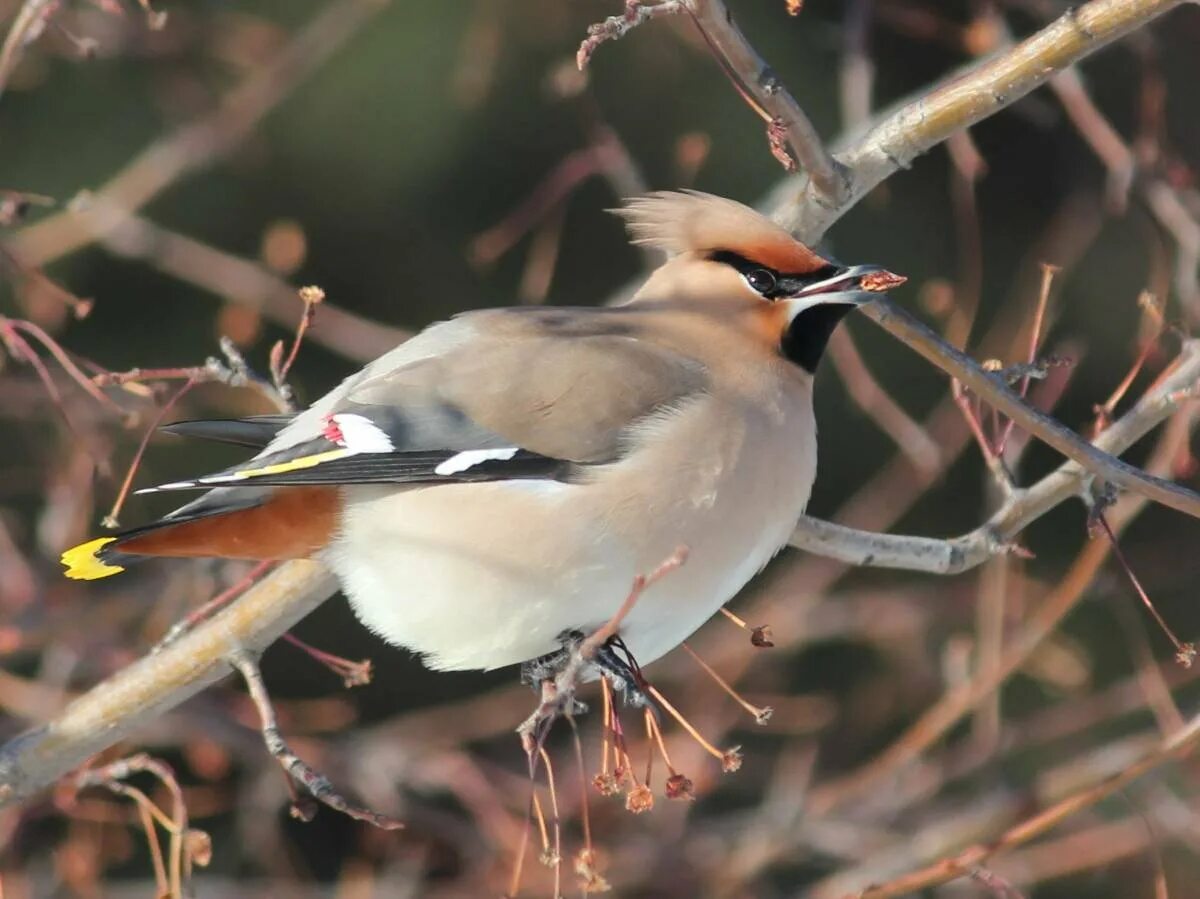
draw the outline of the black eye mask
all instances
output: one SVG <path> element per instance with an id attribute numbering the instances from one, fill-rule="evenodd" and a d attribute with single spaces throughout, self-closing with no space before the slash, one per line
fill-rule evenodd
<path id="1" fill-rule="evenodd" d="M 730 251 L 723 250 L 712 253 L 708 258 L 712 261 L 729 265 L 745 277 L 748 284 L 765 298 L 772 300 L 794 296 L 807 287 L 835 276 L 839 271 L 838 267 L 831 264 L 809 273 L 783 273 Z"/>

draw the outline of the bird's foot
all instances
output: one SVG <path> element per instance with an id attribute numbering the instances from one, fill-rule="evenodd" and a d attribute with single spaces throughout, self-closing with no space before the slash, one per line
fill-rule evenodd
<path id="1" fill-rule="evenodd" d="M 619 635 L 613 635 L 597 646 L 592 646 L 583 631 L 571 630 L 559 635 L 560 649 L 524 663 L 521 667 L 521 681 L 532 686 L 541 698 L 537 707 L 518 729 L 522 744 L 528 754 L 536 752 L 554 719 L 561 714 L 579 714 L 587 711 L 587 706 L 576 698 L 575 692 L 580 680 L 594 672 L 608 680 L 614 691 L 622 694 L 627 705 L 654 708 L 645 690 L 648 684 L 636 661 Z"/>
<path id="2" fill-rule="evenodd" d="M 595 672 L 606 678 L 616 691 L 623 693 L 627 704 L 658 710 L 648 699 L 649 685 L 619 634 L 620 627 L 646 588 L 685 563 L 688 553 L 688 547 L 681 545 L 650 574 L 636 576 L 624 601 L 609 621 L 588 635 L 573 629 L 559 634 L 560 649 L 522 665 L 522 681 L 536 686 L 542 696 L 538 706 L 517 730 L 532 762 L 555 718 L 562 714 L 573 714 L 586 708 L 574 698 L 576 688 L 582 677 Z"/>
<path id="3" fill-rule="evenodd" d="M 558 635 L 559 649 L 521 664 L 521 682 L 532 687 L 535 691 L 539 691 L 542 683 L 547 680 L 553 680 L 572 664 L 572 655 L 577 654 L 586 636 L 582 631 L 571 629 Z"/>
<path id="4" fill-rule="evenodd" d="M 615 691 L 622 694 L 626 705 L 637 708 L 654 707 L 647 693 L 648 683 L 639 665 L 620 636 L 614 635 L 597 648 L 594 663 Z"/>

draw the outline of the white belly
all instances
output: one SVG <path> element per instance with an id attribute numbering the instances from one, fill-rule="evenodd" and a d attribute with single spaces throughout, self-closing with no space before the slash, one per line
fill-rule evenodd
<path id="1" fill-rule="evenodd" d="M 815 436 L 806 384 L 776 415 L 732 416 L 708 397 L 649 427 L 638 449 L 621 462 L 598 469 L 592 480 L 573 484 L 515 481 L 405 489 L 350 488 L 341 532 L 327 555 L 361 621 L 390 642 L 423 654 L 431 667 L 443 669 L 493 668 L 525 661 L 557 649 L 557 636 L 566 630 L 588 631 L 606 622 L 625 599 L 635 574 L 651 572 L 681 544 L 689 549 L 688 563 L 646 591 L 620 630 L 636 660 L 645 665 L 677 646 L 749 581 L 784 544 L 809 495 L 815 470 Z"/>

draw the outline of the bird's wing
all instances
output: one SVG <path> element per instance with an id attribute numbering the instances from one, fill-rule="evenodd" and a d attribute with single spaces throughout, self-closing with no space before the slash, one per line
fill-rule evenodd
<path id="1" fill-rule="evenodd" d="M 385 483 L 433 483 L 521 478 L 562 478 L 574 465 L 607 463 L 622 455 L 630 427 L 706 388 L 706 372 L 696 363 L 637 335 L 627 320 L 594 310 L 498 310 L 471 314 L 434 328 L 355 375 L 288 425 L 265 450 L 249 462 L 200 478 L 166 484 L 150 490 L 198 489 L 215 487 Z"/>
<path id="2" fill-rule="evenodd" d="M 160 431 L 178 436 L 211 440 L 219 442 L 256 448 L 266 447 L 296 416 L 288 414 L 274 414 L 235 419 L 194 420 L 176 422 L 160 427 Z"/>

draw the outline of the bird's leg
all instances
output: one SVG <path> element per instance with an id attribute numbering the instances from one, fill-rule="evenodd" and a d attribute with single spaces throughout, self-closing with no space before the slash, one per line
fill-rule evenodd
<path id="1" fill-rule="evenodd" d="M 540 685 L 546 680 L 555 678 L 569 663 L 573 652 L 577 652 L 586 635 L 583 631 L 572 629 L 560 633 L 558 637 L 559 649 L 525 662 L 521 666 L 521 682 L 530 686 L 536 691 L 540 690 Z"/>
<path id="2" fill-rule="evenodd" d="M 560 635 L 561 649 L 523 664 L 521 670 L 522 682 L 531 685 L 540 695 L 539 704 L 518 729 L 525 751 L 531 755 L 536 752 L 554 719 L 561 714 L 579 714 L 587 711 L 587 706 L 575 698 L 575 689 L 585 673 L 591 668 L 608 680 L 614 691 L 622 694 L 627 705 L 655 709 L 644 689 L 649 686 L 640 668 L 619 636 L 615 634 L 593 649 L 590 658 L 584 656 L 585 638 L 581 631 L 569 631 Z"/>
<path id="3" fill-rule="evenodd" d="M 588 638 L 581 630 L 569 630 L 559 635 L 560 649 L 521 664 L 521 680 L 540 694 L 539 704 L 518 730 L 527 753 L 535 752 L 554 718 L 563 713 L 578 714 L 587 711 L 587 706 L 575 698 L 575 689 L 582 678 L 591 668 L 607 679 L 615 691 L 622 694 L 626 704 L 639 708 L 652 705 L 644 689 L 646 681 L 638 665 L 619 636 L 615 634 L 594 648 L 589 659 L 582 654 Z"/>
<path id="4" fill-rule="evenodd" d="M 614 635 L 597 648 L 593 662 L 615 691 L 622 694 L 627 705 L 637 708 L 647 707 L 654 708 L 645 690 L 648 683 L 638 664 L 619 635 Z"/>
<path id="5" fill-rule="evenodd" d="M 577 714 L 586 711 L 586 706 L 575 698 L 575 690 L 584 669 L 592 663 L 581 654 L 581 647 L 586 643 L 582 631 L 570 630 L 559 635 L 560 649 L 522 664 L 521 679 L 539 692 L 541 698 L 537 707 L 517 729 L 526 753 L 531 756 L 537 751 L 555 718 L 564 713 Z"/>
<path id="6" fill-rule="evenodd" d="M 569 630 L 559 635 L 560 649 L 522 665 L 522 681 L 537 685 L 541 698 L 538 706 L 517 730 L 527 754 L 532 758 L 539 748 L 550 726 L 558 715 L 586 710 L 575 698 L 575 690 L 583 674 L 595 669 L 609 679 L 615 689 L 625 692 L 627 702 L 636 706 L 647 706 L 646 681 L 619 635 L 619 628 L 646 588 L 685 563 L 689 551 L 681 545 L 649 575 L 639 575 L 634 578 L 629 594 L 609 621 L 585 637 L 580 630 Z"/>

